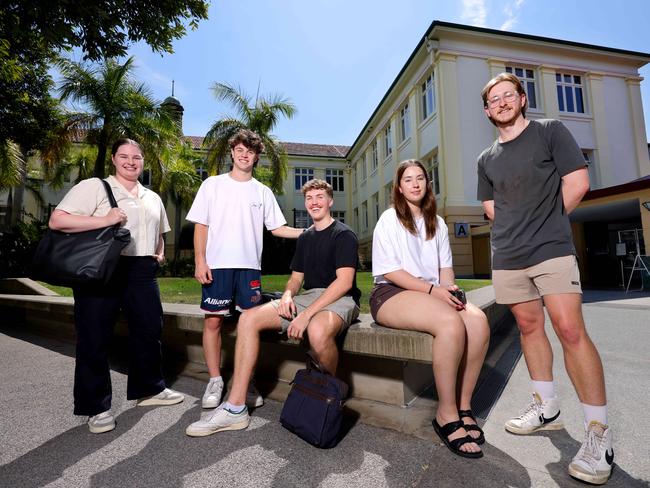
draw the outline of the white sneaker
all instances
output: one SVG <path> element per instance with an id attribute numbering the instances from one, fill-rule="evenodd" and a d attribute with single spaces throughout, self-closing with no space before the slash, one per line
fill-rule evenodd
<path id="1" fill-rule="evenodd" d="M 557 398 L 550 399 L 543 401 L 536 391 L 533 395 L 533 401 L 520 416 L 508 420 L 505 424 L 505 429 L 511 433 L 523 435 L 544 430 L 558 430 L 564 427 L 562 421 L 558 420 L 560 414 L 559 403 Z"/>
<path id="2" fill-rule="evenodd" d="M 207 414 L 200 420 L 187 427 L 186 432 L 188 436 L 196 437 L 207 436 L 221 431 L 234 430 L 241 430 L 247 428 L 250 422 L 250 418 L 246 406 L 240 413 L 234 413 L 224 408 L 223 404 Z"/>
<path id="3" fill-rule="evenodd" d="M 249 384 L 246 396 L 246 400 L 245 403 L 248 408 L 254 408 L 263 406 L 264 400 L 262 396 L 255 386 L 254 382 L 252 380 Z"/>
<path id="4" fill-rule="evenodd" d="M 614 457 L 614 453 L 612 447 L 612 437 L 611 430 L 608 426 L 592 420 L 586 428 L 586 438 L 580 449 L 570 464 L 568 470 L 569 474 L 573 477 L 586 482 L 594 484 L 602 484 L 606 483 L 611 474 Z"/>
<path id="5" fill-rule="evenodd" d="M 94 416 L 90 416 L 87 423 L 89 428 L 90 432 L 95 434 L 107 432 L 115 429 L 116 425 L 114 418 L 110 410 L 103 412 L 98 414 Z"/>
<path id="6" fill-rule="evenodd" d="M 224 383 L 222 377 L 217 379 L 210 379 L 204 394 L 202 398 L 201 405 L 205 409 L 218 407 L 220 403 L 224 387 Z"/>
<path id="7" fill-rule="evenodd" d="M 168 388 L 166 388 L 157 394 L 152 396 L 142 398 L 137 400 L 137 406 L 158 406 L 171 405 L 179 403 L 184 400 L 184 395 Z"/>

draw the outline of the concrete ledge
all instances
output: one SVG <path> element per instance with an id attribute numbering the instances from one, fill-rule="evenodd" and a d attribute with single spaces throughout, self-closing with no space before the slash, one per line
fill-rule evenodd
<path id="1" fill-rule="evenodd" d="M 351 397 L 347 407 L 355 410 L 364 422 L 427 437 L 431 436 L 430 421 L 436 408 L 436 396 L 432 395 L 433 375 L 431 366 L 433 338 L 428 334 L 390 329 L 375 324 L 369 314 L 363 314 L 359 321 L 351 326 L 343 340 L 338 375 L 351 386 Z M 166 361 L 175 363 L 180 373 L 207 381 L 208 375 L 201 344 L 204 314 L 197 305 L 173 304 L 164 303 L 163 343 Z M 73 299 L 69 297 L 36 295 L 0 294 L 0 313 L 7 322 L 15 326 L 28 327 L 31 331 L 69 341 L 74 341 L 74 328 Z M 259 389 L 267 397 L 281 401 L 285 399 L 296 371 L 304 367 L 305 351 L 298 343 L 274 332 L 263 334 L 256 376 Z M 468 299 L 487 313 L 493 338 L 503 336 L 503 330 L 512 326 L 508 309 L 495 303 L 492 286 L 468 292 Z M 236 326 L 231 322 L 223 330 L 222 362 L 225 373 L 232 371 Z M 126 324 L 121 319 L 116 329 L 117 336 L 127 336 Z M 495 351 L 504 347 L 493 344 Z M 426 391 L 430 392 L 424 397 L 420 396 Z"/>

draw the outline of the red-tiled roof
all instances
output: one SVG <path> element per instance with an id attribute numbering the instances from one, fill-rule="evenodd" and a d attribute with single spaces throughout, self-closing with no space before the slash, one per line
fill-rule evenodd
<path id="1" fill-rule="evenodd" d="M 350 146 L 335 145 L 315 144 L 283 142 L 286 150 L 289 155 L 300 156 L 310 156 L 327 157 L 344 158 Z M 184 136 L 185 140 L 189 142 L 192 145 L 193 149 L 201 149 L 204 138 L 199 136 Z"/>

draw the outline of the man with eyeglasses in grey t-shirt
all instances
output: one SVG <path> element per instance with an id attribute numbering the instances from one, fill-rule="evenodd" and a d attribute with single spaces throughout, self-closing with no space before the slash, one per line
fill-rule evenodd
<path id="1" fill-rule="evenodd" d="M 529 434 L 543 430 L 563 429 L 552 371 L 553 353 L 544 329 L 544 305 L 563 348 L 566 369 L 583 406 L 587 438 L 568 468 L 570 476 L 595 484 L 607 483 L 613 462 L 612 435 L 607 419 L 606 393 L 601 358 L 586 331 L 582 313 L 582 290 L 568 214 L 575 209 L 589 188 L 588 171 L 580 148 L 566 127 L 558 120 L 529 120 L 525 118 L 527 98 L 520 80 L 511 73 L 501 73 L 488 82 L 481 93 L 486 115 L 498 130 L 498 139 L 478 157 L 478 197 L 492 223 L 493 281 L 497 303 L 507 304 L 515 317 L 520 331 L 521 344 L 532 382 L 533 400 L 521 415 L 506 422 L 505 429 L 514 434 Z"/>

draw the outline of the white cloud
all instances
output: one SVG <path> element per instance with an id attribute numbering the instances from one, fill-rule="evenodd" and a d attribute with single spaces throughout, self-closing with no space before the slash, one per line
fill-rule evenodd
<path id="1" fill-rule="evenodd" d="M 507 4 L 504 8 L 504 12 L 506 16 L 506 20 L 502 24 L 499 29 L 506 31 L 510 30 L 518 23 L 519 19 L 518 17 L 520 9 L 523 4 L 525 0 L 515 0 L 511 3 Z"/>
<path id="2" fill-rule="evenodd" d="M 461 15 L 462 21 L 471 25 L 481 27 L 486 27 L 487 10 L 485 0 L 462 0 L 463 9 Z"/>

